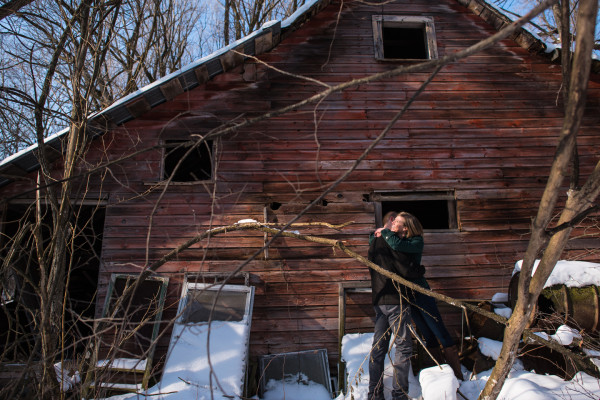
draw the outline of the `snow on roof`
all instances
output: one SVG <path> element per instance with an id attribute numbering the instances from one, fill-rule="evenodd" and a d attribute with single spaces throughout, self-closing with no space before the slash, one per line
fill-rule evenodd
<path id="1" fill-rule="evenodd" d="M 294 24 L 299 18 L 301 16 L 306 13 L 321 0 L 308 0 L 291 15 L 282 22 L 281 25 L 282 28 L 288 28 Z"/>
<path id="2" fill-rule="evenodd" d="M 20 151 L 6 158 L 0 162 L 0 167 L 10 163 L 25 154 L 31 152 L 37 148 L 38 144 L 37 143 L 27 147 Z M 48 143 L 52 141 L 57 139 L 68 132 L 68 127 L 44 139 L 44 143 Z"/>

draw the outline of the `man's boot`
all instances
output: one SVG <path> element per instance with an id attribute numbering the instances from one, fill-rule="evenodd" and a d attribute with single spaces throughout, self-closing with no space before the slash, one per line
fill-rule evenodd
<path id="1" fill-rule="evenodd" d="M 439 345 L 435 346 L 433 346 L 429 347 L 429 345 L 426 349 L 430 356 L 433 357 L 434 362 L 439 365 L 445 363 L 445 359 L 442 353 L 441 349 Z"/>
<path id="2" fill-rule="evenodd" d="M 464 378 L 462 374 L 461 366 L 457 348 L 456 345 L 444 348 L 444 353 L 447 364 L 449 364 L 458 380 L 462 381 Z"/>

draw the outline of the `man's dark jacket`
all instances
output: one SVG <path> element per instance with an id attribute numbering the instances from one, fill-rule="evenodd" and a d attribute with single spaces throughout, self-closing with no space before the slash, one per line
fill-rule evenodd
<path id="1" fill-rule="evenodd" d="M 403 253 L 395 251 L 388 245 L 384 238 L 380 236 L 372 238 L 368 254 L 368 259 L 382 268 L 410 280 L 423 276 L 424 272 L 424 267 L 413 265 L 408 257 Z M 407 295 L 409 289 L 370 268 L 373 305 L 395 305 L 400 304 L 399 289 L 403 295 Z"/>

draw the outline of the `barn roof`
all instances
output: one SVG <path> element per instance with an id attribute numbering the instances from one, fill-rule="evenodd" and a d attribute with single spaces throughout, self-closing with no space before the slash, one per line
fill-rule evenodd
<path id="1" fill-rule="evenodd" d="M 91 137 L 99 136 L 112 127 L 117 126 L 136 118 L 157 106 L 172 99 L 182 93 L 203 84 L 217 75 L 226 72 L 244 62 L 244 55 L 257 56 L 271 50 L 283 39 L 296 30 L 325 7 L 330 4 L 331 0 L 307 0 L 306 4 L 285 20 L 269 22 L 253 33 L 233 43 L 170 74 L 119 100 L 107 108 L 91 116 L 86 133 Z M 3 160 L 0 164 L 0 187 L 39 168 L 36 152 L 38 145 L 35 144 Z M 512 20 L 483 0 L 455 0 L 467 8 L 498 30 L 510 24 Z M 549 47 L 525 29 L 520 29 L 510 38 L 532 53 L 545 53 Z M 56 159 L 62 155 L 62 137 L 69 131 L 66 129 L 47 138 L 45 142 L 49 157 Z M 550 58 L 556 58 L 556 54 L 547 53 Z"/>

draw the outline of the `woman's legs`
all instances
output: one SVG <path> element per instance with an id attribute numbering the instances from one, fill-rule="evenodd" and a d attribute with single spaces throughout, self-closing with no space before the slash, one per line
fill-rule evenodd
<path id="1" fill-rule="evenodd" d="M 421 319 L 421 326 L 417 325 L 417 326 L 424 336 L 428 346 L 433 346 L 439 341 L 444 348 L 449 347 L 454 345 L 454 341 L 445 326 L 438 309 L 434 298 L 417 292 L 415 295 L 415 299 L 411 307 L 418 310 L 420 315 L 416 319 L 413 315 L 413 319 L 417 324 L 417 319 Z"/>
<path id="2" fill-rule="evenodd" d="M 436 304 L 435 299 L 429 296 L 416 292 L 414 297 L 414 301 L 411 307 L 413 311 L 413 319 L 417 327 L 424 337 L 427 346 L 435 357 L 439 357 L 439 343 L 441 343 L 444 349 L 444 358 L 453 370 L 454 374 L 459 380 L 463 379 L 461 367 L 457 349 L 452 338 L 444 324 Z"/>

